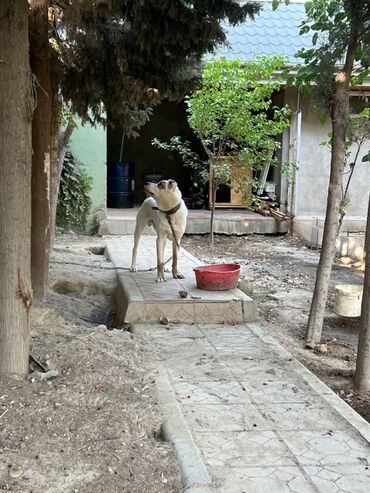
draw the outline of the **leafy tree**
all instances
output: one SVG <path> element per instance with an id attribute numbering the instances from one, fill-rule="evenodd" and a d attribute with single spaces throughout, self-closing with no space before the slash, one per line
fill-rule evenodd
<path id="1" fill-rule="evenodd" d="M 323 240 L 306 335 L 306 341 L 310 346 L 320 341 L 323 323 L 331 269 L 335 254 L 335 244 L 341 200 L 341 191 L 346 154 L 346 136 L 348 131 L 349 113 L 349 93 L 351 86 L 360 84 L 367 74 L 370 60 L 370 32 L 368 28 L 370 20 L 370 0 L 314 0 L 305 4 L 307 18 L 301 28 L 301 33 L 312 32 L 312 48 L 301 51 L 298 55 L 303 58 L 305 65 L 298 70 L 296 77 L 291 78 L 300 88 L 310 91 L 314 83 L 316 89 L 317 107 L 323 114 L 329 112 L 332 124 L 330 176 Z"/>
<path id="2" fill-rule="evenodd" d="M 275 164 L 274 153 L 280 144 L 277 138 L 289 124 L 289 111 L 287 107 L 280 108 L 272 106 L 272 94 L 280 88 L 281 82 L 275 75 L 285 64 L 284 57 L 258 57 L 254 60 L 243 62 L 239 60 L 228 61 L 224 58 L 211 60 L 204 68 L 200 87 L 186 99 L 189 125 L 201 143 L 207 159 L 203 161 L 190 149 L 188 142 L 181 142 L 180 137 L 174 136 L 168 144 L 162 143 L 157 139 L 153 140 L 154 145 L 169 150 L 178 150 L 185 163 L 201 170 L 201 175 L 204 181 L 210 181 L 212 207 L 211 208 L 211 241 L 213 245 L 213 219 L 217 189 L 220 184 L 230 184 L 232 179 L 236 181 L 239 190 L 244 191 L 255 181 L 247 170 L 261 171 L 267 164 Z"/>
<path id="3" fill-rule="evenodd" d="M 148 0 L 144 2 L 103 0 L 96 2 L 84 0 L 79 2 L 57 2 L 56 13 L 56 25 L 59 35 L 55 37 L 57 49 L 55 53 L 59 62 L 59 79 L 64 100 L 71 103 L 71 110 L 84 120 L 106 122 L 106 111 L 110 119 L 122 126 L 127 134 L 136 134 L 138 129 L 150 116 L 152 107 L 164 99 L 180 99 L 193 88 L 199 77 L 198 67 L 204 53 L 214 50 L 216 44 L 226 41 L 226 35 L 220 23 L 226 19 L 233 25 L 244 21 L 248 15 L 252 17 L 260 10 L 258 4 L 249 2 L 243 5 L 234 0 L 217 0 L 210 2 L 203 0 L 166 0 L 162 1 Z"/>

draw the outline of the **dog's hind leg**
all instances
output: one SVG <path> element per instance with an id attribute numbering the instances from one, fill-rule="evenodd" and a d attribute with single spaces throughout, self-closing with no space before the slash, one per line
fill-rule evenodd
<path id="1" fill-rule="evenodd" d="M 172 273 L 174 278 L 177 279 L 183 279 L 184 275 L 179 272 L 177 267 L 179 250 L 179 245 L 175 238 L 173 238 L 172 245 L 172 249 L 173 253 L 172 254 Z"/>
<path id="2" fill-rule="evenodd" d="M 158 234 L 156 243 L 157 249 L 157 282 L 163 282 L 165 281 L 164 274 L 164 252 L 167 239 L 166 236 L 165 236 Z"/>
<path id="3" fill-rule="evenodd" d="M 137 255 L 137 250 L 140 238 L 146 226 L 146 222 L 138 215 L 135 228 L 134 239 L 134 246 L 132 251 L 131 272 L 133 272 L 137 271 L 136 263 Z"/>

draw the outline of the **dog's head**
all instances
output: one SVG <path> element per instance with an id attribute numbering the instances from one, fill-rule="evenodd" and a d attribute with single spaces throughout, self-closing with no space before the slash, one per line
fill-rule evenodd
<path id="1" fill-rule="evenodd" d="M 149 183 L 145 186 L 145 190 L 148 196 L 152 196 L 156 201 L 159 207 L 164 210 L 168 210 L 178 204 L 181 199 L 181 193 L 179 189 L 175 180 L 170 179 L 168 180 L 163 180 L 158 183 Z"/>

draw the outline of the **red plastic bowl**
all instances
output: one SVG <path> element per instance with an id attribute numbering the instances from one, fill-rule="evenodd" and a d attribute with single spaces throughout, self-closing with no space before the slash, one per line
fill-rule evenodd
<path id="1" fill-rule="evenodd" d="M 193 268 L 195 275 L 198 289 L 217 291 L 227 290 L 236 288 L 240 272 L 240 264 L 214 264 L 212 265 L 201 266 Z"/>

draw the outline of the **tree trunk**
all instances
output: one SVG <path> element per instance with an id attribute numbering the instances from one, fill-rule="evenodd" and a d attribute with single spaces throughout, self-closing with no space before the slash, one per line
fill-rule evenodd
<path id="1" fill-rule="evenodd" d="M 32 144 L 33 148 L 32 165 L 32 225 L 31 248 L 31 270 L 34 299 L 42 299 L 47 295 L 50 248 L 50 167 L 51 137 L 51 123 L 53 96 L 51 77 L 51 66 L 49 48 L 48 0 L 30 0 L 30 54 L 31 68 L 38 81 L 36 92 L 37 102 L 32 123 Z"/>
<path id="2" fill-rule="evenodd" d="M 369 202 L 367 223 L 365 245 L 365 251 L 366 257 L 364 285 L 360 326 L 355 377 L 355 387 L 361 391 L 370 391 L 370 196 L 369 198 Z"/>
<path id="3" fill-rule="evenodd" d="M 55 228 L 56 214 L 58 195 L 59 183 L 58 185 L 59 165 L 59 116 L 57 96 L 57 88 L 54 88 L 53 95 L 54 100 L 53 103 L 53 111 L 51 123 L 51 139 L 50 162 L 50 238 L 50 249 L 52 252 L 55 238 Z"/>
<path id="4" fill-rule="evenodd" d="M 309 317 L 306 335 L 306 341 L 309 343 L 320 343 L 331 271 L 335 255 L 335 246 L 337 235 L 339 211 L 341 196 L 341 185 L 343 177 L 345 154 L 345 133 L 348 98 L 346 88 L 341 85 L 337 87 L 332 115 L 332 148 L 331 167 L 326 214 L 320 259 L 316 275 L 316 282 Z"/>
<path id="5" fill-rule="evenodd" d="M 69 141 L 75 127 L 69 122 L 63 132 L 59 132 L 59 121 L 58 123 L 53 125 L 52 138 L 53 146 L 52 144 L 51 175 L 51 241 L 53 246 L 55 236 L 56 218 L 58 200 L 61 176 L 63 168 L 63 164 L 66 151 Z"/>
<path id="6" fill-rule="evenodd" d="M 32 78 L 29 61 L 28 20 L 28 0 L 1 0 L 0 5 L 0 181 L 0 298 L 0 374 L 9 375 L 25 375 L 28 370 L 29 346 L 29 313 L 32 302 L 30 286 L 31 216 L 31 161 L 32 157 L 31 138 L 31 122 L 34 103 L 32 92 Z"/>
<path id="7" fill-rule="evenodd" d="M 218 187 L 218 183 L 216 178 L 215 175 L 213 167 L 212 168 L 210 177 L 211 181 L 211 186 L 212 196 L 211 207 L 210 228 L 210 240 L 211 248 L 213 248 L 214 244 L 214 217 L 216 200 L 216 196 Z"/>
<path id="8" fill-rule="evenodd" d="M 355 25 L 352 29 L 351 37 L 347 51 L 345 64 L 343 70 L 338 73 L 335 80 L 335 91 L 331 114 L 332 126 L 332 141 L 331 168 L 325 221 L 321 253 L 316 275 L 316 279 L 306 333 L 306 342 L 310 345 L 320 342 L 325 312 L 326 303 L 332 266 L 335 256 L 335 245 L 337 236 L 341 190 L 345 160 L 345 144 L 349 102 L 349 87 L 357 42 L 357 29 Z"/>

